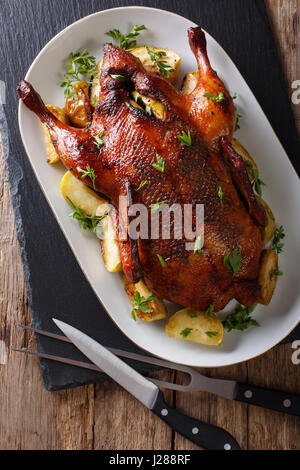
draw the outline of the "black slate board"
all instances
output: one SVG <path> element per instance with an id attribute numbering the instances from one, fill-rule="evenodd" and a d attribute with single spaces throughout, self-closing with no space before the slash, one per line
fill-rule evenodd
<path id="1" fill-rule="evenodd" d="M 0 80 L 5 81 L 7 103 L 4 107 L 7 123 L 0 105 L 0 127 L 4 137 L 9 181 L 25 275 L 30 308 L 34 326 L 55 331 L 51 319 L 54 315 L 85 331 L 103 344 L 133 351 L 139 351 L 116 327 L 102 308 L 80 270 L 40 190 L 27 159 L 20 139 L 17 122 L 17 96 L 15 90 L 18 83 L 24 76 L 33 59 L 44 45 L 63 28 L 80 18 L 97 11 L 124 5 L 136 5 L 151 6 L 175 12 L 193 20 L 211 33 L 230 55 L 256 95 L 296 168 L 300 173 L 299 142 L 286 90 L 263 0 L 160 0 L 126 1 L 108 0 L 0 0 Z M 41 367 L 45 385 L 48 390 L 55 390 L 104 380 L 105 376 L 101 374 L 42 360 Z M 75 358 L 84 358 L 71 346 L 37 336 L 38 350 Z M 300 328 L 289 340 L 300 337 Z"/>

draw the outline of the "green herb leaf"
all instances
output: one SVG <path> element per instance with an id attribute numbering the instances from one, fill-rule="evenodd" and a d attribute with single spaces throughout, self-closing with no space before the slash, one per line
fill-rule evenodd
<path id="1" fill-rule="evenodd" d="M 223 191 L 221 186 L 219 185 L 217 185 L 217 190 L 218 196 L 220 200 L 221 206 L 223 206 Z"/>
<path id="2" fill-rule="evenodd" d="M 152 111 L 150 106 L 146 105 L 148 106 L 145 106 L 145 110 L 146 114 L 148 114 L 150 117 L 152 115 Z"/>
<path id="3" fill-rule="evenodd" d="M 211 93 L 206 93 L 205 92 L 204 97 L 208 97 L 207 98 L 212 100 L 216 102 L 221 102 L 225 100 L 226 99 L 222 91 L 221 93 L 220 91 L 219 95 L 215 95 Z"/>
<path id="4" fill-rule="evenodd" d="M 152 164 L 153 167 L 157 170 L 164 173 L 165 167 L 166 162 L 164 158 L 163 158 L 157 154 L 156 155 L 156 159 L 157 159 L 156 163 Z"/>
<path id="5" fill-rule="evenodd" d="M 100 148 L 105 145 L 105 143 L 103 139 L 101 138 L 105 135 L 105 131 L 103 131 L 105 130 L 101 131 L 95 136 L 94 137 L 94 143 Z"/>
<path id="6" fill-rule="evenodd" d="M 157 254 L 158 260 L 159 258 L 160 263 L 163 268 L 167 267 L 167 263 L 166 262 L 160 254 Z"/>
<path id="7" fill-rule="evenodd" d="M 274 276 L 282 276 L 283 274 L 284 273 L 280 271 L 275 269 L 276 270 L 272 270 L 269 272 L 270 280 L 272 280 Z"/>
<path id="8" fill-rule="evenodd" d="M 212 303 L 205 312 L 205 314 L 211 317 L 214 317 L 214 303 Z"/>
<path id="9" fill-rule="evenodd" d="M 106 214 L 103 216 L 89 216 L 82 211 L 78 206 L 77 208 L 68 196 L 66 198 L 72 206 L 74 208 L 74 212 L 69 217 L 79 221 L 83 230 L 89 229 L 92 233 L 96 234 L 97 229 L 99 224 L 108 214 Z"/>
<path id="10" fill-rule="evenodd" d="M 145 45 L 146 49 L 151 60 L 155 63 L 160 74 L 166 77 L 167 79 L 169 76 L 169 72 L 173 72 L 175 70 L 170 66 L 169 66 L 165 60 L 160 60 L 161 58 L 166 56 L 166 53 L 163 51 L 151 51 L 151 49 Z"/>
<path id="11" fill-rule="evenodd" d="M 64 76 L 65 80 L 59 85 L 63 88 L 66 88 L 64 93 L 66 98 L 70 95 L 73 99 L 77 99 L 77 95 L 73 87 L 75 83 L 80 81 L 87 77 L 92 75 L 97 78 L 98 74 L 96 63 L 96 58 L 88 53 L 87 48 L 82 53 L 78 52 L 76 53 L 71 53 L 71 59 L 69 64 L 69 68 L 68 72 Z"/>
<path id="12" fill-rule="evenodd" d="M 153 213 L 157 212 L 158 209 L 163 205 L 168 202 L 166 199 L 165 201 L 159 202 L 154 205 L 153 206 L 151 212 Z"/>
<path id="13" fill-rule="evenodd" d="M 218 332 L 212 331 L 208 331 L 204 333 L 210 338 L 213 338 L 219 334 Z"/>
<path id="14" fill-rule="evenodd" d="M 249 307 L 243 307 L 241 304 L 237 307 L 234 313 L 228 315 L 223 322 L 224 328 L 229 332 L 235 330 L 243 331 L 247 329 L 252 326 L 260 326 L 258 322 L 251 318 L 251 314 L 255 309 L 258 303 L 256 303 Z"/>
<path id="15" fill-rule="evenodd" d="M 131 31 L 126 35 L 123 35 L 118 29 L 114 29 L 107 32 L 106 35 L 110 36 L 111 37 L 117 41 L 119 47 L 129 52 L 135 48 L 137 42 L 135 38 L 139 36 L 140 32 L 147 29 L 144 25 L 139 26 L 135 24 Z"/>
<path id="16" fill-rule="evenodd" d="M 230 256 L 225 256 L 224 259 L 224 266 L 227 267 L 228 270 L 232 272 L 233 276 L 235 276 L 242 266 L 241 255 L 237 250 L 238 249 L 234 249 L 231 254 Z"/>
<path id="17" fill-rule="evenodd" d="M 117 74 L 110 74 L 110 76 L 114 79 L 118 80 L 123 83 L 124 83 L 128 80 L 127 79 L 125 76 Z"/>
<path id="18" fill-rule="evenodd" d="M 244 161 L 247 169 L 248 168 L 250 170 L 252 177 L 252 185 L 257 194 L 261 197 L 262 195 L 262 186 L 266 186 L 264 182 L 259 178 L 259 174 L 258 170 L 254 169 L 252 162 L 250 160 L 244 159 Z"/>
<path id="19" fill-rule="evenodd" d="M 199 235 L 196 240 L 195 242 L 194 249 L 194 254 L 201 254 L 202 252 L 202 237 L 203 236 Z"/>
<path id="20" fill-rule="evenodd" d="M 149 302 L 153 302 L 154 300 L 154 296 L 152 292 L 150 294 L 147 298 L 141 296 L 139 292 L 135 290 L 134 296 L 132 300 L 132 306 L 133 308 L 131 314 L 132 318 L 136 321 L 136 313 L 137 311 L 141 311 L 144 313 L 152 313 L 153 311 L 149 305 L 148 304 Z"/>
<path id="21" fill-rule="evenodd" d="M 187 338 L 193 330 L 192 328 L 187 328 L 183 330 L 180 333 L 180 334 L 183 338 Z"/>
<path id="22" fill-rule="evenodd" d="M 272 243 L 272 249 L 276 251 L 277 253 L 278 254 L 282 252 L 283 250 L 284 244 L 279 242 L 285 238 L 285 234 L 283 226 L 280 226 L 280 227 L 276 229 Z"/>
<path id="23" fill-rule="evenodd" d="M 189 130 L 187 134 L 183 131 L 182 135 L 181 136 L 177 136 L 178 140 L 183 143 L 183 144 L 187 146 L 191 146 L 192 145 L 192 141 L 190 132 Z"/>
<path id="24" fill-rule="evenodd" d="M 142 187 L 144 187 L 147 183 L 147 181 L 143 180 L 140 184 L 138 188 L 137 188 L 133 190 L 137 192 L 141 190 L 139 189 L 142 189 Z"/>
<path id="25" fill-rule="evenodd" d="M 84 179 L 87 177 L 88 177 L 91 179 L 93 186 L 94 191 L 95 189 L 95 183 L 96 175 L 93 169 L 88 165 L 87 164 L 86 170 L 83 169 L 78 166 L 76 169 L 78 172 L 82 174 L 81 178 Z"/>
<path id="26" fill-rule="evenodd" d="M 189 312 L 188 315 L 192 318 L 197 318 L 198 316 L 198 315 L 192 312 Z"/>

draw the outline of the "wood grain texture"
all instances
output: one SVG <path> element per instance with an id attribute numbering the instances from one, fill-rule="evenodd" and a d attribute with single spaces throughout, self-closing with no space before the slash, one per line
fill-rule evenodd
<path id="1" fill-rule="evenodd" d="M 30 323 L 23 273 L 15 231 L 13 214 L 10 202 L 8 185 L 2 153 L 0 148 L 0 336 L 1 340 L 0 369 L 0 449 L 190 449 L 195 447 L 179 435 L 172 436 L 172 431 L 116 384 L 92 385 L 51 394 L 44 389 L 37 360 L 11 352 L 10 347 L 34 348 L 33 336 L 14 326 L 18 323 Z M 299 427 L 300 419 L 278 413 L 231 402 L 202 392 L 186 394 L 168 394 L 166 399 L 180 410 L 223 427 L 233 434 L 244 449 L 300 449 Z M 292 365 L 290 344 L 276 348 L 262 356 L 244 364 L 233 367 L 202 372 L 218 377 L 232 378 L 262 386 L 269 386 L 299 394 L 300 382 L 299 366 Z M 271 21 L 277 40 L 289 90 L 291 93 L 291 82 L 300 78 L 299 53 L 300 49 L 299 24 L 300 0 L 266 0 Z M 170 372 L 158 372 L 153 375 L 165 380 L 172 379 Z M 293 106 L 300 132 L 300 106 Z M 177 382 L 183 381 L 183 377 L 178 373 Z"/>

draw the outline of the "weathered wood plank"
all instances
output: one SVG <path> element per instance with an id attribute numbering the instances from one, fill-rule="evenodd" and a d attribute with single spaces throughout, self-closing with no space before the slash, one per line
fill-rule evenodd
<path id="1" fill-rule="evenodd" d="M 110 450 L 115 449 L 130 450 L 167 450 L 171 449 L 172 437 L 172 430 L 144 406 L 118 385 L 114 383 L 96 384 L 95 397 L 95 416 L 94 439 L 94 448 L 97 450 Z M 149 374 L 153 377 L 163 380 L 172 381 L 172 374 L 167 371 L 162 371 Z M 172 400 L 173 392 L 165 393 L 165 398 L 170 405 L 173 405 Z"/>

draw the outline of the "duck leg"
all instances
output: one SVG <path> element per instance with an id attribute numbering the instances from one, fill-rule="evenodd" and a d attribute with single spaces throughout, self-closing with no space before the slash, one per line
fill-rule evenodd
<path id="1" fill-rule="evenodd" d="M 200 27 L 188 29 L 189 43 L 197 61 L 198 67 L 198 82 L 194 90 L 187 96 L 190 106 L 189 111 L 189 115 L 200 134 L 209 142 L 215 142 L 222 136 L 227 136 L 230 141 L 235 128 L 236 118 L 236 113 L 232 98 L 223 82 L 212 68 L 207 53 L 207 44 L 204 32 Z"/>
<path id="2" fill-rule="evenodd" d="M 17 89 L 20 98 L 28 108 L 38 116 L 42 123 L 46 123 L 54 146 L 61 160 L 67 169 L 71 171 L 77 178 L 82 179 L 82 173 L 79 172 L 78 169 L 86 170 L 88 165 L 95 170 L 96 177 L 95 182 L 95 189 L 101 192 L 101 184 L 99 184 L 101 180 L 101 169 L 98 163 L 99 159 L 99 149 L 90 133 L 87 129 L 80 129 L 69 126 L 62 123 L 47 109 L 39 94 L 36 92 L 31 84 L 25 81 L 21 81 Z M 85 183 L 92 187 L 94 186 L 93 182 L 89 177 L 85 177 Z"/>

